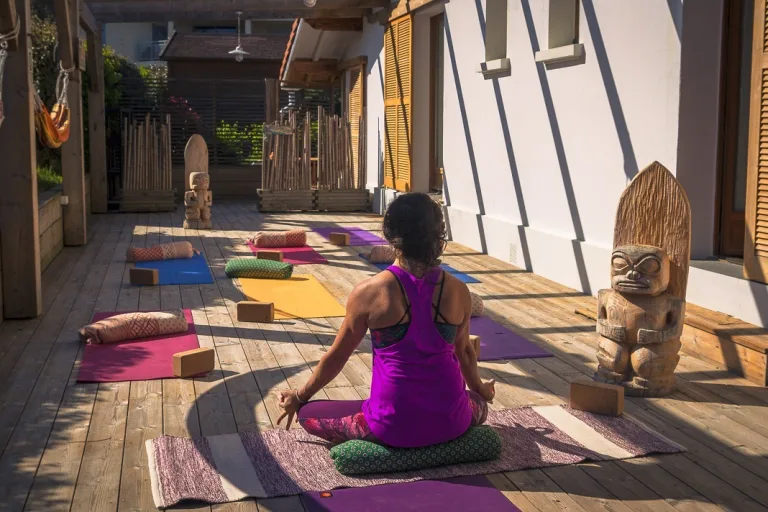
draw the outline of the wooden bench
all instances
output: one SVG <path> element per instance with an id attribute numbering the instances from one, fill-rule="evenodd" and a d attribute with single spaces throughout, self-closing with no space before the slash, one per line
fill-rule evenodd
<path id="1" fill-rule="evenodd" d="M 768 330 L 748 323 L 726 314 L 713 311 L 688 303 L 686 307 L 685 323 L 682 337 L 683 351 L 700 359 L 724 365 L 730 371 L 762 386 L 768 385 Z M 582 307 L 576 309 L 576 313 L 593 320 L 597 318 L 595 300 L 593 308 Z"/>

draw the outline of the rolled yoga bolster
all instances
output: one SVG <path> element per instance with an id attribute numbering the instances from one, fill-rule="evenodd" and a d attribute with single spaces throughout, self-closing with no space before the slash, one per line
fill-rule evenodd
<path id="1" fill-rule="evenodd" d="M 135 312 L 116 315 L 93 323 L 84 327 L 79 331 L 80 339 L 90 344 L 107 344 L 134 339 L 186 332 L 188 328 L 188 324 L 182 309 L 170 312 Z"/>
<path id="2" fill-rule="evenodd" d="M 242 258 L 236 258 L 228 261 L 225 267 L 225 272 L 228 277 L 233 278 L 275 279 L 289 279 L 293 271 L 293 265 L 289 263 L 251 257 L 244 257 Z"/>
<path id="3" fill-rule="evenodd" d="M 189 258 L 193 257 L 195 252 L 190 242 L 176 242 L 158 245 L 146 248 L 129 247 L 126 254 L 127 262 L 147 261 Z"/>
<path id="4" fill-rule="evenodd" d="M 482 298 L 476 294 L 470 291 L 471 300 L 472 304 L 472 309 L 471 316 L 482 316 L 484 312 L 484 306 Z"/>
<path id="5" fill-rule="evenodd" d="M 395 259 L 395 253 L 394 249 L 390 246 L 386 245 L 380 246 L 374 246 L 368 255 L 368 260 L 372 263 L 394 263 Z"/>
<path id="6" fill-rule="evenodd" d="M 262 248 L 297 247 L 306 246 L 306 232 L 303 230 L 289 230 L 291 231 L 257 232 L 252 241 L 255 247 Z"/>

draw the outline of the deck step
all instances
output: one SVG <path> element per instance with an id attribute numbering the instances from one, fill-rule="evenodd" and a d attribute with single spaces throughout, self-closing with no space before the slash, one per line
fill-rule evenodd
<path id="1" fill-rule="evenodd" d="M 768 385 L 768 330 L 743 321 L 732 316 L 710 310 L 688 303 L 686 307 L 685 323 L 682 338 L 683 351 L 699 359 L 723 365 L 730 371 L 762 386 Z M 596 321 L 597 317 L 596 300 L 593 307 L 577 307 L 576 313 Z"/>

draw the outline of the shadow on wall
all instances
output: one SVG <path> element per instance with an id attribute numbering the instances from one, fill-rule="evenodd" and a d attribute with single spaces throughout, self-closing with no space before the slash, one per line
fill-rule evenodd
<path id="1" fill-rule="evenodd" d="M 457 65 L 454 46 L 450 26 L 449 18 L 447 15 L 444 21 L 445 39 L 458 100 L 460 113 L 462 120 L 462 125 L 466 141 L 471 170 L 476 194 L 479 214 L 480 216 L 485 215 L 485 210 L 473 145 L 460 78 Z M 481 245 L 481 251 L 487 253 L 487 247 L 483 225 L 481 220 L 478 220 L 478 227 Z M 445 195 L 448 195 L 448 185 L 444 175 L 444 182 L 443 187 Z M 445 175 L 450 174 L 446 170 Z"/>
<path id="2" fill-rule="evenodd" d="M 608 58 L 605 45 L 592 0 L 583 0 L 582 4 L 584 15 L 588 25 L 593 47 L 603 81 L 624 159 L 624 172 L 629 181 L 638 173 L 638 165 L 616 84 Z M 530 18 L 530 9 L 527 0 L 523 0 L 526 18 Z"/>

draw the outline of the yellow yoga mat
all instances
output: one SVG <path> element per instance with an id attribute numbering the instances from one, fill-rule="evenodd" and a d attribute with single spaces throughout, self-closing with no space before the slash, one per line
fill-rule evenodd
<path id="1" fill-rule="evenodd" d="M 276 319 L 338 317 L 345 316 L 346 310 L 313 275 L 298 275 L 294 274 L 291 278 L 283 280 L 269 279 L 253 279 L 239 278 L 243 293 L 248 300 L 274 303 Z"/>

